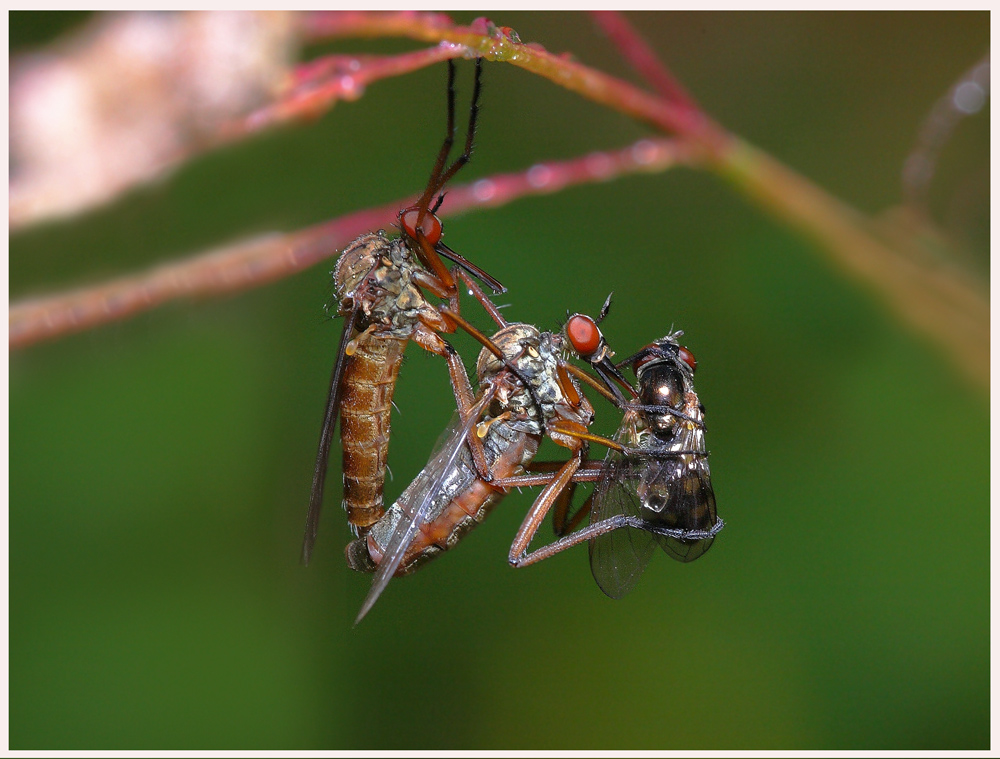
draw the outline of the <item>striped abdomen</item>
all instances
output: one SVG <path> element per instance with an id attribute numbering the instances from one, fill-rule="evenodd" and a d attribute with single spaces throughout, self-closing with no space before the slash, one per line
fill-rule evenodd
<path id="1" fill-rule="evenodd" d="M 392 398 L 407 340 L 388 336 L 363 340 L 346 364 L 342 381 L 341 414 L 341 438 L 343 454 L 343 505 L 349 522 L 357 535 L 364 535 L 384 514 L 383 487 L 386 470 L 391 421 Z"/>

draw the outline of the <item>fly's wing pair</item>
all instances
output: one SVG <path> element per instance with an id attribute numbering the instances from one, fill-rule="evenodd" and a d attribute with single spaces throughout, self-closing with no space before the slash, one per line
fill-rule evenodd
<path id="1" fill-rule="evenodd" d="M 421 525 L 425 523 L 432 508 L 444 489 L 462 449 L 466 444 L 468 436 L 495 394 L 495 386 L 480 397 L 464 422 L 457 418 L 449 431 L 442 436 L 442 441 L 427 465 L 396 502 L 402 513 L 384 550 L 373 579 L 372 586 L 355 621 L 356 625 L 372 607 L 402 562 Z"/>
<path id="2" fill-rule="evenodd" d="M 591 525 L 623 515 L 628 519 L 625 526 L 597 536 L 590 541 L 590 559 L 593 576 L 604 593 L 615 599 L 623 598 L 634 586 L 649 562 L 656 544 L 673 559 L 683 562 L 692 561 L 706 552 L 724 523 L 718 519 L 703 438 L 693 438 L 674 450 L 650 448 L 627 448 L 623 451 L 609 450 L 591 501 Z M 621 429 L 615 440 L 623 437 Z"/>
<path id="3" fill-rule="evenodd" d="M 641 494 L 645 496 L 643 502 L 644 516 L 656 542 L 671 558 L 684 563 L 691 562 L 703 555 L 711 546 L 715 536 L 725 524 L 717 518 L 715 497 L 710 478 L 707 453 L 682 454 L 653 451 L 649 457 Z"/>

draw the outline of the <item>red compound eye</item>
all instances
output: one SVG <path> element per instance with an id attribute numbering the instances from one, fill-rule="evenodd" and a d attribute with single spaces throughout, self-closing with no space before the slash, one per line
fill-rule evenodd
<path id="1" fill-rule="evenodd" d="M 679 358 L 687 364 L 691 369 L 693 373 L 697 367 L 697 362 L 692 352 L 685 347 L 681 346 L 678 352 Z"/>
<path id="2" fill-rule="evenodd" d="M 645 351 L 649 351 L 646 355 L 638 359 L 634 362 L 632 367 L 634 372 L 638 372 L 640 368 L 651 361 L 661 359 L 662 357 L 658 351 L 658 346 L 652 344 L 643 349 Z"/>
<path id="3" fill-rule="evenodd" d="M 601 341 L 601 334 L 594 319 L 584 315 L 575 314 L 568 321 L 566 325 L 566 334 L 575 352 L 583 357 L 591 355 L 599 348 Z"/>
<path id="4" fill-rule="evenodd" d="M 430 211 L 426 211 L 421 222 L 420 229 L 425 239 L 432 245 L 436 245 L 442 237 L 442 225 L 440 219 Z M 416 224 L 420 213 L 420 207 L 411 207 L 402 211 L 398 217 L 403 231 L 410 237 L 416 240 L 417 234 Z"/>

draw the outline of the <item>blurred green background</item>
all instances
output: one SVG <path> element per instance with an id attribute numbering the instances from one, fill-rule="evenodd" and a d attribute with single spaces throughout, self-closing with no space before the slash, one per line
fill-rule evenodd
<path id="1" fill-rule="evenodd" d="M 805 242 L 710 175 L 679 170 L 579 187 L 448 220 L 446 241 L 507 284 L 508 316 L 553 329 L 568 309 L 596 311 L 610 289 L 617 297 L 605 331 L 622 356 L 677 326 L 699 361 L 699 393 L 706 406 L 718 509 L 728 525 L 704 559 L 684 566 L 657 555 L 632 595 L 613 603 L 593 583 L 584 547 L 519 572 L 506 566 L 506 550 L 534 494 L 514 494 L 458 549 L 390 587 L 360 627 L 350 627 L 371 580 L 346 569 L 341 548 L 350 537 L 337 507 L 338 453 L 314 563 L 303 569 L 298 554 L 315 449 L 339 326 L 323 318 L 332 262 L 270 286 L 219 300 L 175 303 L 125 322 L 15 352 L 10 360 L 10 746 L 15 749 L 160 748 L 986 749 L 989 744 L 989 401 L 928 343 L 897 323 L 877 296 L 848 279 Z M 932 104 L 988 49 L 989 14 L 710 14 L 636 14 L 632 17 L 702 105 L 724 125 L 867 213 L 898 203 L 901 167 Z M 297 229 L 421 189 L 442 133 L 444 66 L 372 85 L 360 101 L 339 105 L 317 122 L 285 128 L 198 158 L 168 179 L 85 216 L 18 233 L 10 238 L 11 298 L 114 276 L 262 231 Z M 648 133 L 646 128 L 514 67 L 487 63 L 478 150 L 462 181 L 624 145 Z M 389 496 L 397 494 L 422 466 L 453 405 L 444 362 L 411 348 L 396 396 Z M 530 40 L 626 78 L 633 75 L 584 14 L 495 12 L 486 15 Z M 962 124 L 942 158 L 939 207 L 963 177 L 987 165 L 989 111 Z M 11 14 L 12 52 L 79 24 L 80 16 Z M 418 46 L 394 40 L 340 43 L 308 51 L 397 52 Z M 616 413 L 598 404 L 598 430 L 613 431 Z M 460 103 L 468 92 L 472 66 L 459 66 Z M 975 263 L 984 279 L 990 265 L 984 244 Z M 476 355 L 470 341 L 455 338 L 469 365 Z"/>

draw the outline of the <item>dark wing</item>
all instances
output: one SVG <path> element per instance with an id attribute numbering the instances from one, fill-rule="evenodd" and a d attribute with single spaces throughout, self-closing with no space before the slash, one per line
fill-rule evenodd
<path id="1" fill-rule="evenodd" d="M 652 450 L 648 452 L 649 462 L 638 492 L 643 501 L 644 517 L 649 523 L 658 544 L 672 558 L 681 562 L 690 562 L 702 556 L 711 546 L 715 536 L 724 524 L 717 517 L 714 491 L 711 484 L 709 463 L 702 428 L 687 428 L 676 439 L 669 450 Z"/>
<path id="2" fill-rule="evenodd" d="M 482 396 L 473 407 L 466 421 L 455 424 L 441 448 L 432 456 L 431 460 L 396 502 L 402 513 L 384 550 L 373 579 L 372 586 L 355 620 L 355 625 L 367 614 L 385 588 L 405 557 L 406 552 L 442 490 L 467 439 L 470 432 L 495 394 L 495 387 Z"/>
<path id="3" fill-rule="evenodd" d="M 356 306 L 345 319 L 331 380 L 316 460 L 301 554 L 302 564 L 308 564 L 316 540 L 331 443 L 339 412 L 342 389 L 342 378 L 346 361 L 345 349 L 352 336 L 357 320 L 359 310 Z"/>
<path id="4" fill-rule="evenodd" d="M 649 562 L 653 552 L 654 536 L 648 531 L 627 525 L 591 539 L 589 546 L 592 573 L 601 590 L 611 598 L 619 599 L 625 596 L 634 586 Z M 640 459 L 615 450 L 609 450 L 592 497 L 590 525 L 623 515 L 637 521 L 640 517 L 641 504 L 636 494 L 643 464 Z"/>
<path id="5" fill-rule="evenodd" d="M 703 454 L 696 457 L 692 466 L 685 467 L 681 476 L 671 477 L 662 482 L 662 491 L 666 498 L 662 515 L 663 519 L 650 522 L 657 543 L 671 558 L 684 563 L 691 562 L 703 555 L 711 547 L 715 536 L 725 524 L 717 518 L 715 497 L 710 478 L 707 457 Z M 673 461 L 665 461 L 666 469 L 675 470 L 677 460 L 675 456 Z"/>

